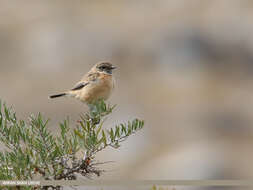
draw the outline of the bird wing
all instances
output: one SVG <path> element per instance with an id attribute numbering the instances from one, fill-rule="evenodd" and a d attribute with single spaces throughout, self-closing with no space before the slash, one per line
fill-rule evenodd
<path id="1" fill-rule="evenodd" d="M 79 90 L 86 86 L 87 85 L 91 82 L 92 82 L 96 81 L 99 75 L 99 73 L 89 73 L 83 77 L 82 81 L 81 81 L 75 85 L 73 89 L 71 89 L 72 91 Z"/>
<path id="2" fill-rule="evenodd" d="M 77 83 L 76 86 L 75 85 L 73 89 L 70 90 L 74 91 L 82 89 L 84 87 L 90 83 L 87 82 L 79 82 L 81 83 Z"/>

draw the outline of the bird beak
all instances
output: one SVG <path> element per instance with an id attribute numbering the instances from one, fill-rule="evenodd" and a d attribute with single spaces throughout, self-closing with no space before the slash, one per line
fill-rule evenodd
<path id="1" fill-rule="evenodd" d="M 111 69 L 113 70 L 117 68 L 116 66 L 112 66 Z"/>

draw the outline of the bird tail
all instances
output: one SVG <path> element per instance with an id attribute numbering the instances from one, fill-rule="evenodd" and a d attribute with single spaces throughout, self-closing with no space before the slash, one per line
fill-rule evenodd
<path id="1" fill-rule="evenodd" d="M 61 94 L 57 94 L 49 96 L 50 99 L 61 97 L 67 95 L 66 93 L 59 93 Z"/>

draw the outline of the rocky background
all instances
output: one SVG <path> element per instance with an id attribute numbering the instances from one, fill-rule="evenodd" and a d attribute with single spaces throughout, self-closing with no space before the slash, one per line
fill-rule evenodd
<path id="1" fill-rule="evenodd" d="M 253 177 L 252 159 L 253 147 L 253 83 L 253 1 L 249 0 L 169 0 L 157 0 L 121 1 L 113 0 L 101 1 L 97 0 L 89 1 L 45 0 L 41 1 L 23 0 L 0 0 L 0 98 L 14 107 L 19 117 L 24 119 L 33 113 L 42 112 L 44 116 L 50 118 L 50 129 L 57 133 L 58 127 L 57 123 L 69 116 L 74 126 L 79 114 L 87 110 L 86 106 L 73 99 L 48 100 L 48 95 L 70 88 L 98 61 L 109 60 L 119 67 L 115 74 L 117 82 L 116 88 L 109 102 L 119 105 L 106 123 L 108 127 L 135 117 L 143 118 L 146 122 L 145 128 L 122 145 L 119 150 L 108 150 L 98 155 L 100 161 L 114 160 L 116 163 L 105 166 L 109 171 L 103 175 L 103 179 L 240 179 Z"/>

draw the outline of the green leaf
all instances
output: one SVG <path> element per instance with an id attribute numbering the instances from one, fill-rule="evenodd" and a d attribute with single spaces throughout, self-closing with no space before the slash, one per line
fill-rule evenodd
<path id="1" fill-rule="evenodd" d="M 87 128 L 86 127 L 82 121 L 81 120 L 80 124 L 83 130 L 87 132 L 88 132 Z"/>
<path id="2" fill-rule="evenodd" d="M 79 131 L 75 129 L 74 132 L 79 138 L 84 139 L 84 137 Z"/>
<path id="3" fill-rule="evenodd" d="M 106 119 L 104 119 L 100 124 L 97 130 L 96 135 L 98 136 L 99 135 L 103 125 Z"/>
<path id="4" fill-rule="evenodd" d="M 114 136 L 114 132 L 112 128 L 111 128 L 109 132 L 110 138 L 112 143 L 113 141 L 114 143 L 115 137 Z"/>
<path id="5" fill-rule="evenodd" d="M 87 120 L 86 123 L 87 129 L 89 133 L 91 129 L 90 121 Z"/>
<path id="6" fill-rule="evenodd" d="M 126 127 L 124 124 L 120 124 L 121 128 L 121 133 L 126 135 L 127 132 Z"/>
<path id="7" fill-rule="evenodd" d="M 119 126 L 116 126 L 115 135 L 114 136 L 119 138 L 120 136 L 120 130 Z"/>
<path id="8" fill-rule="evenodd" d="M 4 111 L 6 119 L 9 121 L 10 119 L 9 111 L 5 104 L 4 105 Z"/>
<path id="9" fill-rule="evenodd" d="M 104 137 L 103 136 L 99 139 L 101 140 L 98 140 L 97 145 L 98 148 L 104 141 Z"/>
<path id="10" fill-rule="evenodd" d="M 107 140 L 104 130 L 102 130 L 102 132 L 103 142 L 106 147 L 107 144 Z"/>

